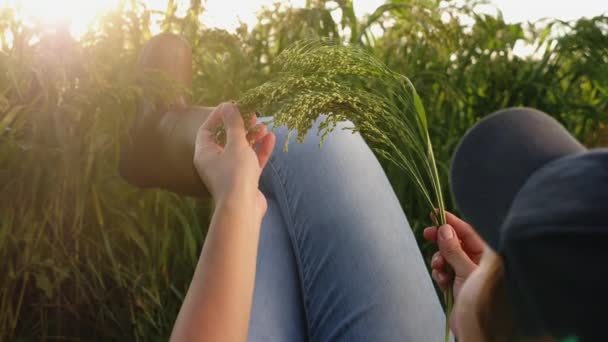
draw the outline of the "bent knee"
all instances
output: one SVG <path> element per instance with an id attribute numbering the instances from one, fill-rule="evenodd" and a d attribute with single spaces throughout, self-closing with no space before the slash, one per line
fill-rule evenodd
<path id="1" fill-rule="evenodd" d="M 327 116 L 322 116 L 315 123 L 309 131 L 305 135 L 303 143 L 296 142 L 295 135 L 295 131 L 290 138 L 288 152 L 285 156 L 281 157 L 282 151 L 276 153 L 279 158 L 284 158 L 290 161 L 291 166 L 297 164 L 304 165 L 327 170 L 333 168 L 343 169 L 348 168 L 358 168 L 362 165 L 372 165 L 377 163 L 376 158 L 360 133 L 354 131 L 354 126 L 352 122 L 348 121 L 343 121 L 339 122 L 324 135 L 322 129 L 319 133 L 319 129 Z M 288 137 L 286 129 L 277 135 L 278 148 L 282 150 Z M 293 158 L 298 160 L 295 164 Z"/>

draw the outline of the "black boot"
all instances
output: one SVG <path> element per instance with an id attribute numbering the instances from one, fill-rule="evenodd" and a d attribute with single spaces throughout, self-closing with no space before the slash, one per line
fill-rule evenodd
<path id="1" fill-rule="evenodd" d="M 144 188 L 157 187 L 179 191 L 184 189 L 174 187 L 175 180 L 171 178 L 170 169 L 172 165 L 163 151 L 166 142 L 161 131 L 161 121 L 168 112 L 190 111 L 189 96 L 188 92 L 192 86 L 192 50 L 188 43 L 181 37 L 170 33 L 164 33 L 154 37 L 147 42 L 140 54 L 137 66 L 137 72 L 142 83 L 145 70 L 154 70 L 164 72 L 166 76 L 175 81 L 188 91 L 179 93 L 172 101 L 163 101 L 157 96 L 145 96 L 143 101 L 139 104 L 137 113 L 126 140 L 123 142 L 119 170 L 122 177 L 135 186 Z M 201 183 L 198 191 L 191 191 L 195 193 L 200 193 Z"/>

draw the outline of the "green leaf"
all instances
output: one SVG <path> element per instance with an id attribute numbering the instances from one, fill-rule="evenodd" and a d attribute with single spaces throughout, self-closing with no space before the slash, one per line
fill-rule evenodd
<path id="1" fill-rule="evenodd" d="M 34 274 L 35 284 L 36 282 L 36 287 L 44 293 L 47 298 L 52 298 L 54 293 L 54 287 L 53 285 L 46 274 L 41 272 L 42 273 L 38 273 Z"/>

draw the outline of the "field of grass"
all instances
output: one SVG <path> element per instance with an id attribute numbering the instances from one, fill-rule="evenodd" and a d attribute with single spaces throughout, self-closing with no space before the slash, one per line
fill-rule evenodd
<path id="1" fill-rule="evenodd" d="M 188 11 L 177 11 L 174 2 L 169 0 L 165 13 L 153 13 L 139 0 L 124 0 L 120 8 L 101 19 L 96 28 L 77 41 L 64 32 L 48 33 L 41 27 L 22 22 L 12 8 L 0 8 L 0 260 L 0 341 L 75 340 L 166 340 L 194 268 L 205 235 L 211 202 L 159 191 L 135 189 L 124 182 L 117 173 L 119 146 L 143 92 L 167 93 L 170 89 L 158 78 L 138 87 L 133 72 L 137 53 L 156 27 L 182 34 L 192 43 L 195 61 L 194 99 L 197 104 L 210 105 L 239 97 L 245 91 L 267 80 L 274 73 L 272 62 L 280 52 L 298 40 L 323 37 L 368 49 L 393 69 L 411 78 L 426 107 L 443 184 L 447 184 L 447 169 L 454 146 L 471 124 L 493 111 L 510 106 L 532 106 L 550 113 L 590 147 L 608 143 L 608 15 L 570 23 L 547 21 L 533 25 L 508 24 L 498 15 L 479 14 L 473 2 L 458 6 L 427 0 L 392 0 L 368 17 L 355 17 L 351 0 L 309 1 L 306 8 L 275 7 L 262 12 L 255 27 L 241 27 L 236 33 L 207 29 L 198 19 L 203 9 L 201 1 L 191 0 Z M 427 211 L 402 173 L 387 164 L 385 169 L 416 231 L 426 223 Z M 517 41 L 525 41 L 539 48 L 532 57 L 519 57 L 512 52 Z M 472 17 L 474 24 L 463 27 L 458 18 Z M 447 208 L 454 208 L 446 190 Z"/>

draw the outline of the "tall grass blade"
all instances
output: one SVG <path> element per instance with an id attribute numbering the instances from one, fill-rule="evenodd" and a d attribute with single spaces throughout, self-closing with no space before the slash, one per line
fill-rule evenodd
<path id="1" fill-rule="evenodd" d="M 418 190 L 421 200 L 426 202 L 429 212 L 437 208 L 438 223 L 445 224 L 445 208 L 439 176 L 428 127 L 428 120 L 421 98 L 408 78 L 391 70 L 380 61 L 359 48 L 317 41 L 304 41 L 285 51 L 277 58 L 279 72 L 268 82 L 246 93 L 238 103 L 245 113 L 255 110 L 275 113 L 273 120 L 275 126 L 284 126 L 296 132 L 300 141 L 321 115 L 326 115 L 324 121 L 319 126 L 317 133 L 324 137 L 336 127 L 337 122 L 350 119 L 354 124 L 353 131 L 358 131 L 375 148 L 378 155 L 385 157 L 406 174 Z M 450 287 L 445 294 L 448 318 L 452 305 L 452 295 Z M 446 341 L 450 340 L 449 325 L 446 323 Z"/>

